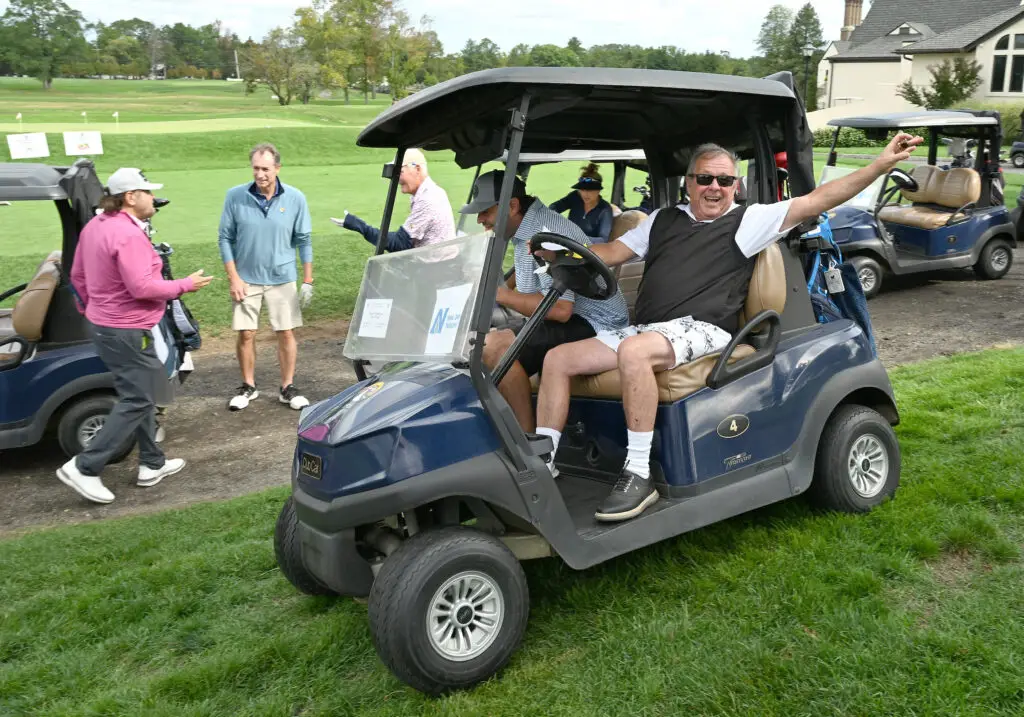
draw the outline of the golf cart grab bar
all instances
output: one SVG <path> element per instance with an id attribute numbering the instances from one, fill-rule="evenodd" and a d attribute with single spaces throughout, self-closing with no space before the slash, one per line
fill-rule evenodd
<path id="1" fill-rule="evenodd" d="M 713 389 L 717 389 L 751 372 L 772 364 L 781 336 L 781 322 L 779 314 L 773 310 L 766 310 L 761 312 L 746 323 L 721 353 L 707 380 L 707 385 Z M 764 322 L 769 322 L 769 333 L 766 343 L 754 353 L 729 365 L 728 360 L 744 339 Z"/>
<path id="2" fill-rule="evenodd" d="M 8 298 L 22 291 L 28 287 L 28 283 L 24 283 L 19 285 L 0 294 L 0 301 Z"/>
<path id="3" fill-rule="evenodd" d="M 970 218 L 970 215 L 976 207 L 976 202 L 969 202 L 956 209 L 951 215 L 945 224 L 945 226 L 951 226 L 962 222 Z M 958 220 L 954 221 L 961 212 L 963 212 L 965 216 Z"/>
<path id="4" fill-rule="evenodd" d="M 17 344 L 21 345 L 21 350 L 16 354 L 14 359 L 4 361 L 0 361 L 0 372 L 10 370 L 16 368 L 21 365 L 24 361 L 32 352 L 32 343 L 21 336 L 15 335 L 3 338 L 4 345 Z"/>

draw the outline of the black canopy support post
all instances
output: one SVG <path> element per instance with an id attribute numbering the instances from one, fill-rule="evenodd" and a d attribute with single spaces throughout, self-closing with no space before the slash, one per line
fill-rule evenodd
<path id="1" fill-rule="evenodd" d="M 616 205 L 623 210 L 625 203 L 625 191 L 626 177 L 628 170 L 627 162 L 614 162 L 613 165 L 614 172 L 613 181 L 610 198 L 611 203 Z"/>
<path id="2" fill-rule="evenodd" d="M 393 165 L 399 170 L 393 172 L 391 177 L 383 215 L 382 218 L 378 243 L 376 248 L 375 255 L 382 255 L 388 246 L 388 235 L 398 188 L 402 165 L 406 147 L 398 147 Z"/>
<path id="3" fill-rule="evenodd" d="M 827 161 L 827 166 L 836 166 L 837 158 L 837 152 L 836 150 L 841 128 L 840 127 L 836 127 L 833 137 Z"/>
<path id="4" fill-rule="evenodd" d="M 473 193 L 473 189 L 481 173 L 482 167 L 482 163 L 476 167 L 467 197 L 466 204 L 468 204 L 472 201 Z M 460 212 L 457 228 L 456 230 L 457 234 L 462 232 L 468 215 L 464 214 Z"/>
<path id="5" fill-rule="evenodd" d="M 539 328 L 542 319 L 537 321 L 531 319 L 524 327 L 505 353 L 492 375 L 492 380 L 495 385 L 499 385 L 510 369 L 521 349 Z M 545 296 L 533 314 L 534 317 L 543 317 L 561 297 L 562 292 L 553 287 Z"/>
<path id="6" fill-rule="evenodd" d="M 529 473 L 526 456 L 528 440 L 511 409 L 500 394 L 483 363 L 484 342 L 491 323 L 492 308 L 494 304 L 507 242 L 506 235 L 509 217 L 509 208 L 516 170 L 525 132 L 527 114 L 530 103 L 530 93 L 523 93 L 519 108 L 512 111 L 506 169 L 499 197 L 499 211 L 494 235 L 490 239 L 489 249 L 482 273 L 482 283 L 478 292 L 472 318 L 473 332 L 471 336 L 470 378 L 509 458 L 516 470 L 524 475 Z"/>
<path id="7" fill-rule="evenodd" d="M 928 163 L 930 165 L 935 165 L 937 161 L 938 145 L 938 129 L 933 127 L 929 130 Z"/>

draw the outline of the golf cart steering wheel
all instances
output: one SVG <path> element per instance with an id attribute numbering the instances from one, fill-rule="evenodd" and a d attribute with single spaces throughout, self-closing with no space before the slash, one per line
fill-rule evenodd
<path id="1" fill-rule="evenodd" d="M 918 182 L 909 174 L 901 169 L 895 168 L 889 172 L 883 183 L 883 188 L 880 194 L 873 213 L 875 219 L 877 222 L 880 211 L 890 202 L 897 192 L 916 192 L 919 188 Z M 893 187 L 886 187 L 891 180 Z"/>
<path id="2" fill-rule="evenodd" d="M 613 272 L 590 248 L 564 236 L 551 232 L 539 232 L 530 239 L 531 252 L 536 260 L 542 267 L 550 264 L 549 273 L 556 289 L 569 290 L 582 297 L 597 300 L 604 300 L 613 296 L 617 290 L 617 282 Z M 554 244 L 569 251 L 556 253 L 554 261 L 548 263 L 537 252 L 544 250 L 543 244 Z"/>

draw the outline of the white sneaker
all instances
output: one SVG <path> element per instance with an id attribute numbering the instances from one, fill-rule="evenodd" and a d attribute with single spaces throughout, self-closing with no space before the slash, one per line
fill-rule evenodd
<path id="1" fill-rule="evenodd" d="M 77 467 L 75 458 L 72 458 L 60 468 L 56 472 L 58 478 L 66 485 L 72 488 L 83 497 L 91 501 L 102 504 L 107 504 L 113 502 L 115 498 L 114 494 L 104 485 L 98 476 L 88 476 L 81 473 Z"/>
<path id="2" fill-rule="evenodd" d="M 238 389 L 236 394 L 229 402 L 229 410 L 234 411 L 244 410 L 249 405 L 250 401 L 258 398 L 259 393 L 255 386 L 247 384 L 242 384 Z"/>
<path id="3" fill-rule="evenodd" d="M 309 405 L 308 399 L 303 396 L 292 383 L 281 389 L 279 395 L 279 401 L 290 406 L 293 410 L 301 410 Z"/>
<path id="4" fill-rule="evenodd" d="M 162 467 L 157 469 L 151 468 L 144 466 L 140 466 L 137 482 L 137 485 L 143 487 L 151 487 L 157 484 L 165 477 L 175 474 L 183 469 L 186 463 L 184 459 L 167 459 Z"/>

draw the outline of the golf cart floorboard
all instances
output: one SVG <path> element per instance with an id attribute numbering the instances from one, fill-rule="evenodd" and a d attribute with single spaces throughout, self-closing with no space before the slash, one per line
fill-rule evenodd
<path id="1" fill-rule="evenodd" d="M 598 506 L 609 494 L 613 485 L 606 482 L 568 474 L 563 470 L 556 482 L 575 526 L 577 534 L 584 540 L 594 539 L 622 525 L 622 522 L 600 522 L 596 520 L 595 513 Z M 642 516 L 649 516 L 678 504 L 687 499 L 668 499 L 663 496 L 644 512 Z"/>

